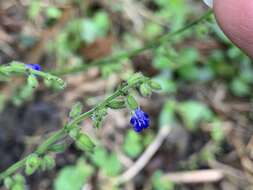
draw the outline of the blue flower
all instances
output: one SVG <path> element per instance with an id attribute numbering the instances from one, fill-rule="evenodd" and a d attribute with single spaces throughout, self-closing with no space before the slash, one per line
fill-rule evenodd
<path id="1" fill-rule="evenodd" d="M 36 71 L 41 71 L 41 66 L 38 64 L 26 64 L 27 67 L 31 69 L 38 70 Z"/>
<path id="2" fill-rule="evenodd" d="M 148 128 L 149 126 L 150 121 L 149 118 L 148 114 L 142 111 L 140 107 L 138 107 L 135 111 L 130 120 L 130 122 L 133 126 L 133 129 L 138 133 L 139 133 L 144 129 Z"/>

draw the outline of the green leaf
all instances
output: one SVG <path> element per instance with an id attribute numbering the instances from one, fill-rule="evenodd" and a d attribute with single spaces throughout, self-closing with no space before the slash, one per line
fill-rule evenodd
<path id="1" fill-rule="evenodd" d="M 163 30 L 163 27 L 162 26 L 158 24 L 153 22 L 149 22 L 145 27 L 144 31 L 144 35 L 149 39 L 151 39 L 157 37 L 162 34 Z"/>
<path id="2" fill-rule="evenodd" d="M 161 86 L 163 92 L 172 93 L 176 92 L 177 90 L 177 84 L 172 80 L 170 80 L 164 76 L 160 76 L 158 77 L 154 80 L 158 81 Z"/>
<path id="3" fill-rule="evenodd" d="M 12 178 L 10 177 L 6 177 L 4 180 L 4 186 L 9 189 L 10 189 L 14 182 Z"/>
<path id="4" fill-rule="evenodd" d="M 52 75 L 48 74 L 47 73 L 47 77 L 46 77 L 44 82 L 45 82 L 46 85 L 53 88 L 57 90 L 61 90 L 65 88 L 66 86 L 65 80 L 64 82 L 62 79 Z"/>
<path id="5" fill-rule="evenodd" d="M 42 2 L 37 0 L 32 0 L 30 3 L 30 5 L 28 11 L 28 17 L 31 19 L 35 19 L 37 17 L 41 10 L 42 6 Z"/>
<path id="6" fill-rule="evenodd" d="M 81 150 L 90 152 L 94 150 L 95 146 L 94 142 L 93 142 L 89 136 L 83 133 L 80 133 L 75 140 L 76 146 L 81 149 Z"/>
<path id="7" fill-rule="evenodd" d="M 98 148 L 95 148 L 94 152 L 91 156 L 91 158 L 95 165 L 99 166 L 97 167 L 102 167 L 106 161 L 106 160 L 108 156 L 108 154 L 105 148 L 101 147 L 96 147 Z"/>
<path id="8" fill-rule="evenodd" d="M 191 130 L 195 130 L 197 128 L 197 124 L 201 121 L 207 121 L 211 119 L 213 115 L 210 109 L 204 104 L 200 102 L 194 101 L 189 101 L 181 103 L 178 106 L 178 110 L 182 117 L 185 125 Z"/>
<path id="9" fill-rule="evenodd" d="M 162 127 L 167 126 L 171 124 L 175 118 L 175 110 L 177 105 L 175 101 L 171 100 L 170 100 L 166 102 L 159 116 L 159 126 Z"/>
<path id="10" fill-rule="evenodd" d="M 46 10 L 46 14 L 48 18 L 53 19 L 59 19 L 57 18 L 61 17 L 62 13 L 61 10 L 55 7 L 48 7 Z"/>
<path id="11" fill-rule="evenodd" d="M 147 97 L 151 96 L 152 92 L 152 91 L 151 87 L 146 83 L 144 83 L 140 85 L 140 92 L 142 96 Z"/>
<path id="12" fill-rule="evenodd" d="M 156 54 L 153 60 L 153 64 L 155 68 L 160 69 L 166 69 L 171 68 L 174 64 L 169 57 L 170 56 L 166 56 L 162 54 L 158 54 L 157 56 Z"/>
<path id="13" fill-rule="evenodd" d="M 212 128 L 211 135 L 212 139 L 216 142 L 219 142 L 223 140 L 225 136 L 225 135 L 220 122 L 218 121 L 214 121 L 216 122 L 212 123 Z"/>
<path id="14" fill-rule="evenodd" d="M 36 154 L 32 154 L 26 159 L 25 168 L 25 172 L 27 175 L 31 175 L 32 174 L 39 168 L 41 164 L 41 160 L 39 156 Z"/>
<path id="15" fill-rule="evenodd" d="M 110 24 L 108 16 L 106 12 L 99 12 L 91 19 L 86 19 L 82 21 L 81 26 L 81 32 L 80 34 L 82 38 L 85 42 L 90 43 L 94 42 L 97 37 L 101 37 L 105 36 L 108 32 L 109 30 Z"/>
<path id="16" fill-rule="evenodd" d="M 93 21 L 87 19 L 83 21 L 81 27 L 82 25 L 81 36 L 82 38 L 85 42 L 90 43 L 94 42 L 98 35 L 98 29 Z"/>
<path id="17" fill-rule="evenodd" d="M 48 150 L 51 152 L 61 153 L 65 151 L 67 147 L 67 144 L 64 142 L 59 142 L 61 143 L 54 144 L 51 146 L 50 146 Z"/>
<path id="18" fill-rule="evenodd" d="M 10 189 L 13 190 L 24 190 L 26 189 L 25 182 L 25 178 L 20 174 L 16 174 L 13 178 L 13 183 Z"/>
<path id="19" fill-rule="evenodd" d="M 94 170 L 85 160 L 81 159 L 80 159 L 77 164 L 78 165 L 70 166 L 66 166 L 62 169 L 60 171 L 58 174 L 58 175 L 54 182 L 54 189 L 57 190 L 80 190 L 92 174 L 93 174 Z"/>
<path id="20" fill-rule="evenodd" d="M 55 161 L 53 157 L 49 155 L 45 155 L 42 159 L 41 166 L 42 170 L 50 170 L 54 168 L 56 164 L 55 165 Z"/>
<path id="21" fill-rule="evenodd" d="M 113 153 L 108 156 L 106 161 L 104 165 L 103 164 L 103 169 L 104 169 L 106 174 L 110 176 L 115 176 L 120 173 L 121 169 L 122 171 L 122 166 L 116 154 L 114 153 Z"/>
<path id="22" fill-rule="evenodd" d="M 134 110 L 138 108 L 138 104 L 134 97 L 132 95 L 128 95 L 126 100 L 127 106 L 128 104 L 129 109 Z"/>
<path id="23" fill-rule="evenodd" d="M 123 146 L 123 149 L 126 154 L 132 158 L 135 158 L 139 156 L 143 150 L 142 139 L 140 135 L 131 130 L 130 129 L 127 133 Z"/>
<path id="24" fill-rule="evenodd" d="M 157 90 L 161 90 L 162 88 L 160 84 L 154 80 L 150 80 L 148 83 L 148 85 L 149 85 L 151 89 L 156 91 Z"/>
<path id="25" fill-rule="evenodd" d="M 122 168 L 122 166 L 119 160 L 118 159 L 116 154 L 114 153 L 109 154 L 106 150 L 106 149 L 102 147 L 97 147 L 99 148 L 95 148 L 94 153 L 90 155 L 91 157 L 91 159 L 95 165 L 96 165 L 105 172 L 106 175 L 113 176 L 118 175 Z"/>
<path id="26" fill-rule="evenodd" d="M 183 78 L 183 79 L 191 81 L 198 80 L 199 73 L 200 73 L 198 68 L 194 65 L 185 65 L 183 66 L 177 70 L 177 71 L 181 78 Z"/>
<path id="27" fill-rule="evenodd" d="M 235 78 L 230 85 L 231 91 L 232 91 L 234 95 L 241 97 L 249 95 L 251 91 L 249 85 L 245 82 L 239 78 Z"/>
<path id="28" fill-rule="evenodd" d="M 174 188 L 174 184 L 171 182 L 162 178 L 163 176 L 163 172 L 159 170 L 157 170 L 157 172 L 156 170 L 152 176 L 152 185 L 154 189 L 155 190 L 173 190 Z"/>
<path id="29" fill-rule="evenodd" d="M 107 12 L 103 11 L 99 11 L 101 12 L 97 12 L 94 17 L 93 20 L 96 25 L 96 26 L 98 29 L 98 36 L 101 36 L 99 37 L 105 36 L 108 32 L 110 27 L 110 23 L 109 18 Z"/>
<path id="30" fill-rule="evenodd" d="M 125 101 L 119 100 L 112 100 L 108 105 L 109 108 L 116 109 L 121 109 L 126 107 Z"/>

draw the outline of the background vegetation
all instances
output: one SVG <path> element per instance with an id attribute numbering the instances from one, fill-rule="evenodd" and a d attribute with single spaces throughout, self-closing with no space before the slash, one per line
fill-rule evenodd
<path id="1" fill-rule="evenodd" d="M 163 90 L 145 99 L 136 93 L 137 99 L 143 110 L 150 115 L 151 127 L 139 135 L 131 129 L 129 112 L 125 110 L 110 110 L 100 129 L 94 129 L 92 121 L 88 119 L 81 124 L 81 129 L 96 141 L 97 145 L 93 153 L 84 152 L 72 145 L 64 152 L 50 155 L 55 159 L 55 167 L 50 171 L 37 172 L 30 176 L 15 175 L 11 186 L 13 190 L 31 189 L 42 190 L 48 189 L 63 190 L 98 189 L 104 190 L 121 189 L 132 190 L 137 189 L 152 190 L 203 190 L 223 190 L 252 189 L 253 158 L 252 149 L 252 93 L 253 73 L 251 61 L 223 35 L 211 14 L 179 34 L 165 37 L 201 17 L 207 10 L 202 1 L 194 0 L 69 0 L 38 0 L 0 1 L 0 64 L 5 65 L 14 60 L 26 63 L 36 63 L 41 65 L 42 70 L 63 78 L 68 83 L 64 90 L 54 83 L 39 81 L 40 85 L 35 89 L 31 89 L 24 78 L 20 76 L 12 77 L 1 76 L 0 87 L 0 172 L 4 170 L 31 152 L 42 143 L 45 136 L 62 127 L 65 122 L 69 120 L 68 113 L 77 100 L 84 105 L 84 112 L 92 108 L 111 94 L 135 72 L 140 72 L 161 84 Z M 114 184 L 116 178 L 120 183 Z M 6 188 L 2 185 L 1 190 Z"/>

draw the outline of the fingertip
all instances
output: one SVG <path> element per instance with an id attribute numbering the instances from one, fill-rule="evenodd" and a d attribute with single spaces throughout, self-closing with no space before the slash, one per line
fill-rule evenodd
<path id="1" fill-rule="evenodd" d="M 231 40 L 232 41 L 246 53 L 251 57 L 253 58 L 253 1 L 251 0 L 214 0 L 213 5 L 215 16 L 216 18 L 218 23 L 224 32 Z"/>

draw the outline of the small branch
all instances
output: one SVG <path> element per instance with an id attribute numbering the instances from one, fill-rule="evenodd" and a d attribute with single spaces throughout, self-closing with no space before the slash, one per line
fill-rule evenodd
<path id="1" fill-rule="evenodd" d="M 215 160 L 211 160 L 209 161 L 208 162 L 209 166 L 215 169 L 221 169 L 225 175 L 230 177 L 234 179 L 239 179 L 237 180 L 241 182 L 242 183 L 247 183 L 247 178 L 244 172 L 238 169 L 231 167 L 233 166 L 226 165 L 222 163 Z"/>
<path id="2" fill-rule="evenodd" d="M 133 166 L 123 173 L 123 174 L 116 178 L 116 184 L 122 184 L 132 179 L 147 165 L 150 160 L 160 147 L 165 139 L 166 139 L 170 132 L 170 129 L 167 125 L 165 128 L 165 126 L 161 128 L 160 129 L 154 141 L 149 146 L 141 156 L 134 164 Z"/>
<path id="3" fill-rule="evenodd" d="M 189 171 L 183 172 L 174 172 L 165 174 L 162 178 L 163 180 L 167 180 L 172 182 L 175 183 L 187 184 L 202 183 L 214 183 L 219 181 L 223 179 L 224 177 L 223 171 L 222 170 L 214 169 L 208 169 L 206 170 Z"/>
<path id="4" fill-rule="evenodd" d="M 132 84 L 131 85 L 127 84 L 123 85 L 110 96 L 107 98 L 102 102 L 98 104 L 92 109 L 74 118 L 73 120 L 66 124 L 66 125 L 71 126 L 75 126 L 81 122 L 85 119 L 91 116 L 96 112 L 99 108 L 104 107 L 111 101 L 116 98 L 123 95 L 123 92 L 127 92 L 130 89 L 143 82 L 147 80 L 145 77 L 143 78 L 138 80 Z M 55 132 L 36 149 L 34 153 L 41 155 L 45 154 L 48 151 L 49 147 L 55 143 L 60 140 L 64 140 L 64 139 L 68 134 L 64 127 L 59 130 Z M 16 172 L 18 170 L 24 167 L 26 162 L 27 157 L 26 157 L 11 166 L 0 174 L 0 181 Z M 43 75 L 43 72 L 35 72 L 38 73 L 42 73 Z"/>

